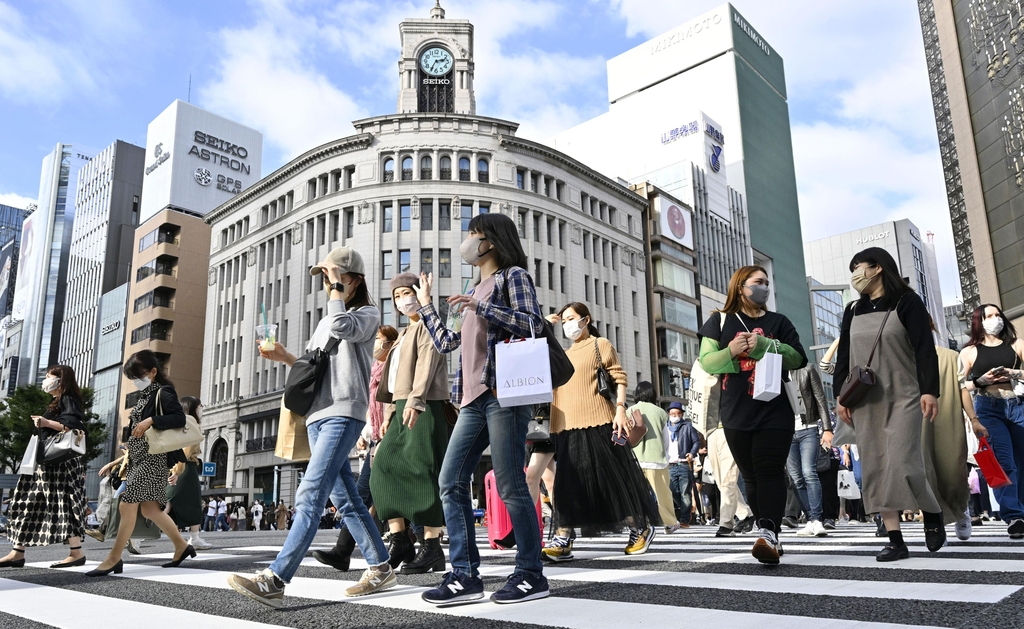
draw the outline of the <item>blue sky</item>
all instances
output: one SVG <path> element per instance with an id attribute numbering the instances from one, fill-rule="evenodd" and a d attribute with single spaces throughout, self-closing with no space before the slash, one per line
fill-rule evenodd
<path id="1" fill-rule="evenodd" d="M 0 202 L 23 206 L 37 195 L 41 159 L 59 140 L 98 150 L 116 139 L 144 145 L 147 124 L 175 98 L 187 99 L 190 74 L 192 103 L 259 129 L 265 133 L 264 172 L 268 173 L 304 150 L 352 132 L 351 119 L 395 112 L 397 96 L 398 23 L 405 17 L 427 17 L 433 0 L 389 2 L 306 0 L 216 0 L 199 3 L 113 0 L 0 0 Z M 910 218 L 924 232 L 935 231 L 944 303 L 956 303 L 959 289 L 916 3 L 890 0 L 737 0 L 734 4 L 785 61 L 804 240 L 808 240 L 893 219 Z M 521 122 L 520 135 L 540 140 L 607 110 L 605 60 L 722 3 L 714 0 L 444 0 L 448 18 L 468 18 L 475 24 L 477 112 Z"/>

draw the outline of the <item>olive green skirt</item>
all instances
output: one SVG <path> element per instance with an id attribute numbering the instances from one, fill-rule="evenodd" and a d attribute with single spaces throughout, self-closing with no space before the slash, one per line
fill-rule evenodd
<path id="1" fill-rule="evenodd" d="M 439 474 L 448 444 L 448 433 L 442 401 L 430 401 L 411 430 L 402 423 L 406 400 L 397 400 L 396 413 L 378 448 L 372 463 L 370 485 L 378 517 L 383 521 L 404 518 L 418 525 L 437 527 L 444 526 L 444 515 L 439 493 Z"/>

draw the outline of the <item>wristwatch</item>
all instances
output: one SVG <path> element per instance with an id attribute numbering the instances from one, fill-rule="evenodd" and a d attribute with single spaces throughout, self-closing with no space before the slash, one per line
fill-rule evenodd
<path id="1" fill-rule="evenodd" d="M 343 293 L 345 292 L 345 285 L 340 282 L 335 282 L 330 285 L 330 289 L 336 291 Z"/>

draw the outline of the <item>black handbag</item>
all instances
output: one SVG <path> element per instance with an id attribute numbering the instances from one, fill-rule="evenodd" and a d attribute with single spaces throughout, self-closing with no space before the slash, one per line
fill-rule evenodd
<path id="1" fill-rule="evenodd" d="M 597 362 L 596 378 L 597 380 L 597 390 L 600 395 L 610 401 L 614 400 L 616 396 L 615 386 L 609 372 L 603 365 L 598 346 L 599 337 L 594 337 L 594 345 Z"/>
<path id="2" fill-rule="evenodd" d="M 574 374 L 574 368 L 566 353 L 555 336 L 552 325 L 542 318 L 542 328 L 538 336 L 544 337 L 548 344 L 550 368 L 553 389 L 567 384 Z M 504 288 L 504 300 L 506 307 L 511 307 L 511 302 L 508 290 L 508 277 L 506 273 Z M 532 286 L 533 281 L 527 272 L 527 277 L 529 278 Z"/>
<path id="3" fill-rule="evenodd" d="M 832 457 L 831 448 L 827 449 L 821 446 L 819 446 L 817 454 L 816 465 L 816 472 L 826 472 L 831 469 Z"/>
<path id="4" fill-rule="evenodd" d="M 296 360 L 287 377 L 283 400 L 284 406 L 289 410 L 304 417 L 313 405 L 329 363 L 329 355 L 338 344 L 339 340 L 332 337 L 323 348 L 317 348 L 305 354 Z"/>
<path id="5" fill-rule="evenodd" d="M 83 456 L 86 449 L 85 431 L 64 429 L 44 439 L 40 447 L 40 462 L 45 465 L 54 465 Z"/>
<path id="6" fill-rule="evenodd" d="M 876 376 L 871 369 L 871 365 L 887 321 L 892 310 L 887 310 L 880 327 L 865 367 L 855 366 L 851 370 L 842 386 L 837 402 L 843 406 L 849 408 L 855 408 L 864 398 L 876 383 Z"/>

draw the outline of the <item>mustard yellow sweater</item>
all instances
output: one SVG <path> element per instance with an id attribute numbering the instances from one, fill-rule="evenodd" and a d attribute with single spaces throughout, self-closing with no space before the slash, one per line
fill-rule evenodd
<path id="1" fill-rule="evenodd" d="M 627 376 L 610 341 L 604 338 L 589 337 L 585 340 L 576 342 L 565 352 L 576 370 L 569 382 L 553 391 L 553 400 L 551 404 L 551 432 L 556 433 L 565 430 L 594 427 L 612 423 L 615 414 L 614 401 L 608 401 L 597 392 L 597 373 L 598 362 L 593 343 L 597 342 L 602 364 L 608 371 L 615 385 L 628 385 Z"/>

